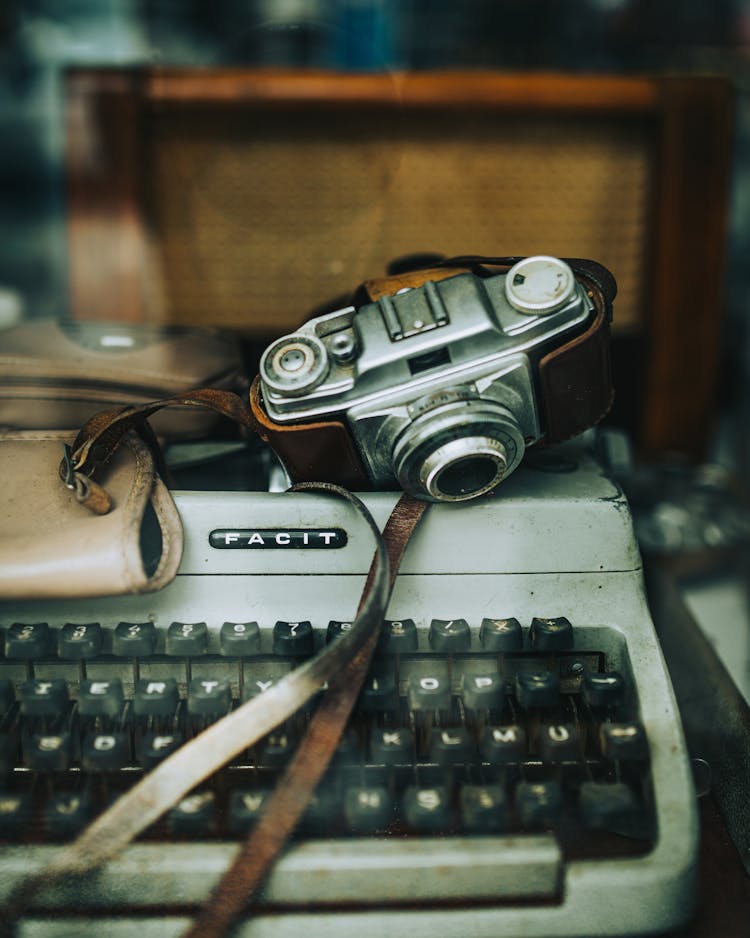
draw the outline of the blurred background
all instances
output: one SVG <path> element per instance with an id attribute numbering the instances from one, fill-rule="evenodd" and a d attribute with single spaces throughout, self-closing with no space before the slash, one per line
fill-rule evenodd
<path id="1" fill-rule="evenodd" d="M 617 436 L 618 422 L 628 420 L 628 402 L 635 398 L 645 355 L 634 333 L 621 332 L 615 361 L 620 403 L 610 423 L 609 457 L 632 496 L 641 544 L 647 554 L 698 558 L 685 594 L 744 692 L 750 698 L 750 631 L 747 614 L 747 559 L 750 524 L 745 494 L 750 480 L 750 39 L 750 0 L 463 0 L 212 0 L 5 0 L 0 7 L 0 327 L 37 319 L 81 315 L 71 292 L 70 161 L 76 154 L 72 123 L 69 75 L 82 70 L 255 67 L 298 71 L 323 70 L 351 76 L 431 72 L 437 70 L 488 70 L 531 77 L 541 74 L 600 76 L 709 76 L 724 79 L 730 89 L 731 131 L 728 135 L 728 180 L 718 209 L 723 231 L 706 235 L 721 254 L 712 322 L 718 353 L 707 436 L 697 451 L 650 450 L 632 463 L 628 442 Z M 143 185 L 154 187 L 161 178 L 195 190 L 225 222 L 219 252 L 230 252 L 244 203 L 211 189 L 182 164 L 179 145 L 168 146 L 164 157 Z M 639 172 L 632 160 L 632 123 L 626 117 L 610 138 L 615 170 Z M 359 205 L 356 184 L 348 195 L 355 214 L 385 235 L 387 225 L 364 199 Z M 613 208 L 611 241 L 621 243 L 631 197 L 624 191 Z M 192 288 L 169 317 L 156 302 L 158 320 L 199 322 L 201 309 L 189 311 Z M 400 156 L 385 155 L 376 182 L 386 192 L 403 168 Z M 346 290 L 363 274 L 333 258 L 328 279 Z M 258 236 L 284 255 L 287 243 L 263 216 L 253 221 Z M 304 193 L 295 199 L 300 237 L 307 222 Z M 496 252 L 526 252 L 510 235 Z M 451 140 L 456 115 L 446 113 L 441 135 Z M 626 292 L 621 298 L 625 320 L 639 295 Z M 305 164 L 304 127 L 292 159 Z M 451 251 L 451 245 L 419 243 L 415 250 Z M 299 319 L 309 311 L 313 295 L 299 299 Z M 331 184 L 323 171 L 302 186 Z M 173 119 L 156 111 L 151 127 Z M 680 276 L 679 259 L 665 275 Z M 218 325 L 233 325 L 231 309 Z M 695 328 L 686 309 L 683 329 Z M 456 177 L 471 171 L 457 161 Z M 548 145 L 554 165 L 556 140 Z M 88 263 L 97 268 L 95 246 Z M 646 178 L 643 191 L 659 183 Z M 707 162 L 707 178 L 718 170 Z M 292 258 L 300 245 L 288 243 Z M 360 166 L 364 179 L 371 164 Z M 204 112 L 205 127 L 214 120 Z"/>

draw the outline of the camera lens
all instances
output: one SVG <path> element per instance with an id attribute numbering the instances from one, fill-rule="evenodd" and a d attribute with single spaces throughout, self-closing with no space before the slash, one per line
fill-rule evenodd
<path id="1" fill-rule="evenodd" d="M 429 496 L 439 500 L 458 501 L 475 497 L 491 489 L 500 482 L 507 466 L 506 448 L 498 440 L 487 437 L 466 436 L 457 438 L 437 447 L 425 457 L 419 475 L 420 482 Z"/>
<path id="2" fill-rule="evenodd" d="M 451 499 L 461 499 L 473 496 L 487 490 L 500 481 L 505 465 L 504 460 L 496 461 L 488 457 L 473 456 L 459 459 L 445 467 L 437 476 L 434 483 L 436 490 Z"/>
<path id="3" fill-rule="evenodd" d="M 494 402 L 478 400 L 468 401 L 464 400 L 437 407 L 421 414 L 400 435 L 393 447 L 393 463 L 396 476 L 403 489 L 418 497 L 436 501 L 455 502 L 469 500 L 492 490 L 517 467 L 524 452 L 524 439 L 516 420 L 508 409 Z"/>

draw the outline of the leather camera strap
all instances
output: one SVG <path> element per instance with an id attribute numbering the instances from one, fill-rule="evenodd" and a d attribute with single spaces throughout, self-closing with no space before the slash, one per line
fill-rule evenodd
<path id="1" fill-rule="evenodd" d="M 309 661 L 196 736 L 153 769 L 86 828 L 76 841 L 60 849 L 51 862 L 26 877 L 11 893 L 0 910 L 0 935 L 13 935 L 15 922 L 32 900 L 48 888 L 69 878 L 95 872 L 196 786 L 284 721 L 327 685 L 319 716 L 315 716 L 294 760 L 280 786 L 258 835 L 252 837 L 259 856 L 250 860 L 239 890 L 231 884 L 221 883 L 219 894 L 234 894 L 227 912 L 215 913 L 216 900 L 208 908 L 213 931 L 201 930 L 201 935 L 221 935 L 248 898 L 248 891 L 261 883 L 330 761 L 365 675 L 388 604 L 397 568 L 411 533 L 425 510 L 426 504 L 402 495 L 386 528 L 387 543 L 365 505 L 355 495 L 335 485 L 307 483 L 298 489 L 328 493 L 345 498 L 363 517 L 375 538 L 376 550 L 352 627 Z M 243 850 L 239 866 L 245 866 Z"/>
<path id="2" fill-rule="evenodd" d="M 361 648 L 329 683 L 326 693 L 285 773 L 269 798 L 263 814 L 192 925 L 183 934 L 183 938 L 218 938 L 226 934 L 263 882 L 301 817 L 335 752 L 364 681 L 377 642 L 378 628 L 371 630 Z M 390 516 L 383 533 L 389 561 L 389 595 L 411 535 L 427 507 L 427 503 L 403 494 Z M 363 597 L 362 603 L 378 570 L 374 558 Z"/>
<path id="3" fill-rule="evenodd" d="M 209 388 L 201 388 L 156 401 L 98 412 L 91 417 L 80 430 L 71 448 L 67 451 L 59 467 L 59 475 L 63 482 L 75 492 L 79 502 L 97 514 L 105 514 L 112 508 L 112 500 L 104 488 L 93 478 L 110 460 L 127 434 L 134 430 L 140 433 L 152 447 L 157 457 L 160 453 L 147 419 L 162 408 L 173 405 L 193 406 L 209 409 L 266 438 L 265 432 L 242 397 L 233 391 Z"/>

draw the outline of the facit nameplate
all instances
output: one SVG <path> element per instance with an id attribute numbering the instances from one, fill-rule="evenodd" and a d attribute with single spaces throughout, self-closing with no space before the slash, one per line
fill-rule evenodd
<path id="1" fill-rule="evenodd" d="M 340 528 L 318 529 L 269 529 L 216 529 L 209 534 L 209 543 L 211 547 L 219 549 L 335 549 L 344 547 L 348 540 L 346 532 Z"/>

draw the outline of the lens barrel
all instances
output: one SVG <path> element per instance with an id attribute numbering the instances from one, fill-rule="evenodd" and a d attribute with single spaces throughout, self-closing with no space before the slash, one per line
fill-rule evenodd
<path id="1" fill-rule="evenodd" d="M 524 439 L 517 421 L 510 410 L 492 401 L 477 399 L 470 401 L 456 401 L 421 414 L 400 435 L 393 446 L 393 463 L 395 475 L 404 490 L 420 498 L 436 501 L 455 502 L 469 500 L 492 490 L 517 467 L 524 452 Z"/>

